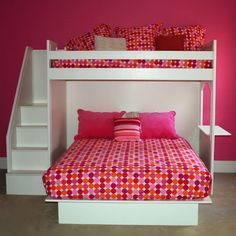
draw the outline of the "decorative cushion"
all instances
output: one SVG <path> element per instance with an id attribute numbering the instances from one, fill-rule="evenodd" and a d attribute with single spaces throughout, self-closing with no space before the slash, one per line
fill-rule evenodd
<path id="1" fill-rule="evenodd" d="M 141 141 L 140 137 L 141 127 L 140 119 L 138 118 L 120 118 L 114 120 L 114 137 L 116 141 Z"/>
<path id="2" fill-rule="evenodd" d="M 125 38 L 115 38 L 99 36 L 95 35 L 95 50 L 126 50 L 126 42 Z"/>
<path id="3" fill-rule="evenodd" d="M 170 111 L 172 112 L 164 112 L 158 113 L 160 112 L 146 113 L 140 113 L 139 112 L 142 129 L 141 138 L 169 138 L 171 139 L 178 138 L 175 127 L 175 118 L 176 112 L 174 111 Z"/>
<path id="4" fill-rule="evenodd" d="M 122 116 L 125 112 L 97 112 L 87 111 L 80 109 L 78 109 L 78 118 L 79 122 L 78 129 L 79 127 L 78 133 L 79 134 L 75 136 L 75 139 L 80 138 L 113 138 L 113 122 L 115 118 L 121 118 Z"/>
<path id="5" fill-rule="evenodd" d="M 160 24 L 150 24 L 152 25 L 137 27 L 128 27 L 126 28 L 116 27 L 114 31 L 117 37 L 121 37 L 126 39 L 127 47 L 128 50 L 155 50 L 155 38 L 159 32 L 160 26 Z"/>
<path id="6" fill-rule="evenodd" d="M 85 44 L 86 42 L 84 38 L 84 36 L 79 36 L 75 37 L 69 40 L 68 44 L 67 42 L 65 49 L 66 47 L 66 50 L 86 50 L 86 44 Z"/>
<path id="7" fill-rule="evenodd" d="M 159 35 L 161 36 L 157 36 L 156 41 L 156 50 L 184 50 L 184 44 L 185 36 L 183 35 L 173 35 L 165 36 Z"/>
<path id="8" fill-rule="evenodd" d="M 124 118 L 138 118 L 139 116 L 139 112 L 134 111 L 132 112 L 127 112 L 121 117 Z"/>
<path id="9" fill-rule="evenodd" d="M 95 48 L 95 35 L 98 35 L 106 37 L 110 37 L 111 35 L 111 29 L 108 25 L 104 24 L 100 24 L 93 29 L 93 32 L 89 32 L 81 36 L 78 36 L 73 38 L 67 43 L 66 48 L 68 50 L 94 50 Z"/>
<path id="10" fill-rule="evenodd" d="M 162 28 L 159 35 L 164 36 L 175 36 L 184 35 L 185 39 L 184 40 L 184 50 L 198 50 L 203 46 L 205 39 L 206 28 L 198 25 L 192 25 L 194 26 L 189 25 L 191 26 L 178 27 L 174 27 Z"/>

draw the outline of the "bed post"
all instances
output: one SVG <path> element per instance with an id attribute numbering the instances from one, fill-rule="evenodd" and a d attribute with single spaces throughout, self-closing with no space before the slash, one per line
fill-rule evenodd
<path id="1" fill-rule="evenodd" d="M 212 44 L 207 46 L 208 50 L 210 49 L 212 52 L 212 62 L 213 60 L 212 68 L 212 79 L 206 83 L 204 82 L 201 83 L 200 106 L 200 115 L 199 120 L 200 126 L 199 126 L 201 131 L 200 134 L 200 156 L 201 158 L 204 162 L 213 177 L 214 171 L 214 151 L 215 141 L 216 129 L 218 129 L 215 125 L 215 120 L 216 98 L 216 40 L 213 40 Z M 204 89 L 207 84 L 209 86 L 210 96 L 210 124 L 208 125 L 203 125 L 203 115 L 204 111 L 203 107 L 204 103 Z M 213 185 L 212 183 L 212 187 L 213 189 Z"/>
<path id="2" fill-rule="evenodd" d="M 47 51 L 53 51 L 57 50 L 57 43 L 53 42 L 54 41 L 47 40 L 46 45 L 47 43 L 46 47 L 47 45 L 46 49 L 47 47 Z"/>
<path id="3" fill-rule="evenodd" d="M 49 71 L 51 68 L 51 54 L 53 51 L 57 51 L 57 44 L 47 39 L 47 69 L 48 87 L 47 85 L 48 91 L 48 138 L 49 142 L 48 143 L 50 166 L 55 162 L 60 155 L 65 151 L 66 147 L 66 89 L 66 80 L 51 80 L 49 75 Z"/>
<path id="4" fill-rule="evenodd" d="M 203 120 L 204 108 L 204 89 L 206 84 L 205 82 L 201 82 L 200 87 L 200 108 L 199 119 L 199 123 L 202 127 L 203 124 Z"/>
<path id="5" fill-rule="evenodd" d="M 214 153 L 215 139 L 215 135 L 214 131 L 215 127 L 215 122 L 216 104 L 216 45 L 216 40 L 214 40 L 213 43 L 213 66 L 213 77 L 209 87 L 210 87 L 211 92 L 210 105 L 210 127 L 210 161 L 211 159 L 209 170 L 212 174 L 213 176 L 214 170 Z"/>

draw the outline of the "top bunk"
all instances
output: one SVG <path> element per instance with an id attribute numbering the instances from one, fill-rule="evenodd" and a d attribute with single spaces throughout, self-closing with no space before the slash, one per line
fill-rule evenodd
<path id="1" fill-rule="evenodd" d="M 48 40 L 47 43 L 47 62 L 48 80 L 67 80 L 72 81 L 76 80 L 81 81 L 134 81 L 187 81 L 208 82 L 215 81 L 216 49 L 216 39 L 204 45 L 201 51 L 94 51 L 75 51 L 59 50 L 56 43 Z"/>

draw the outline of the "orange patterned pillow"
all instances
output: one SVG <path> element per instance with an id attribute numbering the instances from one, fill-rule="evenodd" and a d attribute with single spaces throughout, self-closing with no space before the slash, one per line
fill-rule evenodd
<path id="1" fill-rule="evenodd" d="M 164 36 L 175 36 L 184 35 L 184 50 L 194 50 L 192 51 L 198 50 L 202 47 L 205 41 L 205 38 L 206 28 L 198 25 L 189 25 L 191 26 L 178 27 L 174 27 L 162 28 L 159 35 Z"/>
<path id="2" fill-rule="evenodd" d="M 66 48 L 68 50 L 94 50 L 95 48 L 95 35 L 98 35 L 106 37 L 110 37 L 111 35 L 111 29 L 108 25 L 104 24 L 100 24 L 93 29 L 93 32 L 89 32 L 81 36 L 78 36 L 73 38 L 67 43 Z"/>
<path id="3" fill-rule="evenodd" d="M 153 24 L 146 26 L 134 27 L 130 27 L 124 28 L 116 27 L 115 30 L 116 37 L 123 38 L 127 39 L 126 40 L 127 48 L 129 50 L 155 50 L 155 38 L 159 32 L 160 28 L 160 24 Z"/>

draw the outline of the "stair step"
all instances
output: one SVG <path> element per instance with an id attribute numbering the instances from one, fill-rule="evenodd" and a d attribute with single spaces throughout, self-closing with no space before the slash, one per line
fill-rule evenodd
<path id="1" fill-rule="evenodd" d="M 46 195 L 42 180 L 42 176 L 44 172 L 45 171 L 27 171 L 23 170 L 25 171 L 13 171 L 6 174 L 6 178 L 7 194 L 32 195 Z"/>
<path id="2" fill-rule="evenodd" d="M 31 104 L 27 104 L 23 105 L 20 107 L 21 115 L 21 124 L 24 125 L 46 125 L 47 123 L 47 104 L 43 103 L 33 103 Z"/>
<path id="3" fill-rule="evenodd" d="M 27 103 L 21 104 L 21 106 L 47 106 L 47 103 L 38 103 L 34 102 L 31 102 Z"/>
<path id="4" fill-rule="evenodd" d="M 43 170 L 13 170 L 10 172 L 8 172 L 8 174 L 15 175 L 29 175 L 33 176 L 31 175 L 37 175 L 35 176 L 41 175 L 41 176 L 46 172 Z"/>
<path id="5" fill-rule="evenodd" d="M 48 157 L 48 149 L 46 148 L 26 147 L 19 147 L 21 148 L 16 148 L 12 149 L 12 169 L 15 170 L 31 170 L 35 171 L 37 170 L 41 171 L 45 170 L 49 168 Z"/>
<path id="6" fill-rule="evenodd" d="M 16 147 L 40 147 L 47 147 L 48 145 L 48 130 L 47 126 L 17 126 L 16 129 Z"/>
<path id="7" fill-rule="evenodd" d="M 25 147 L 21 146 L 23 147 L 16 147 L 11 150 L 24 151 L 46 151 L 49 149 L 46 147 Z"/>

